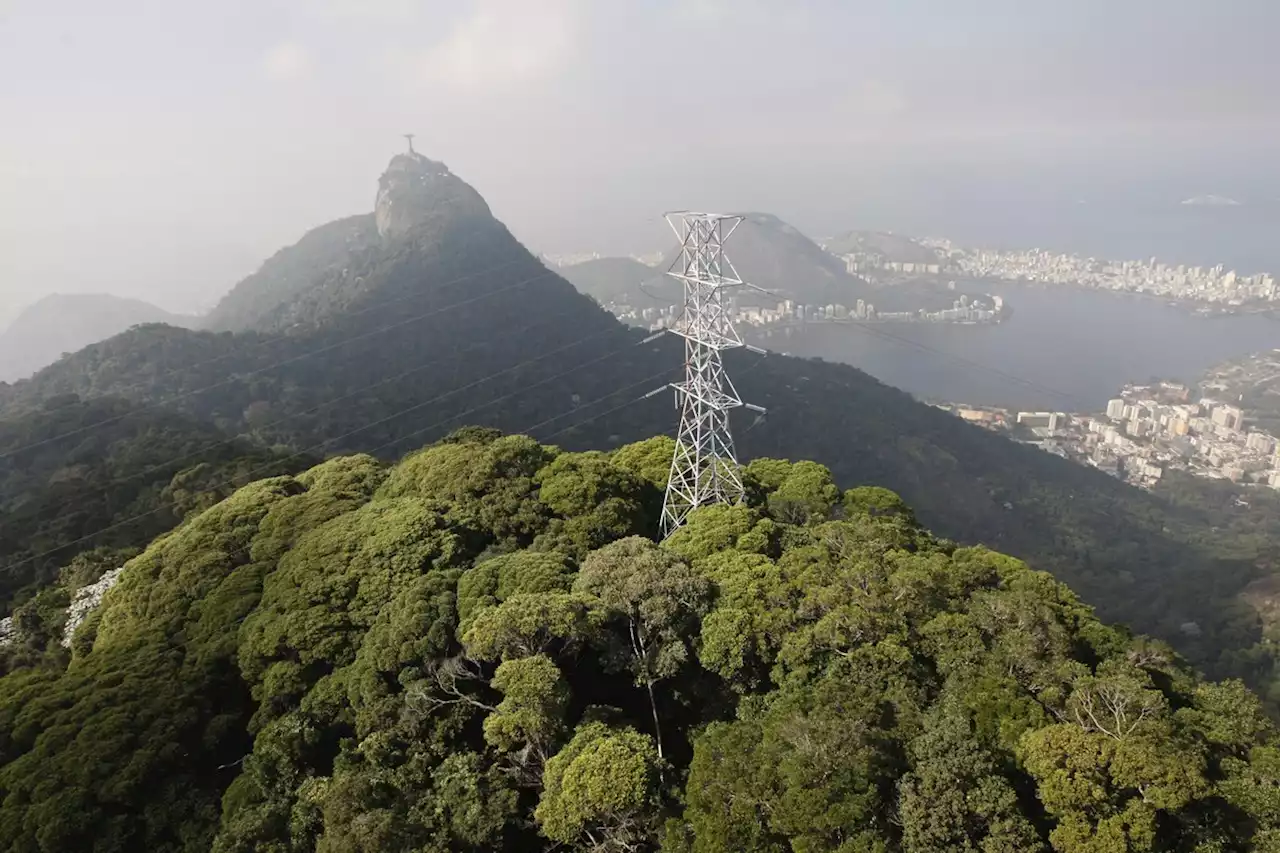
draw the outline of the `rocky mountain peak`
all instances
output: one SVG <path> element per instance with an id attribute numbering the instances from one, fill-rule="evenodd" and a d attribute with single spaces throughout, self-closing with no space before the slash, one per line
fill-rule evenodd
<path id="1" fill-rule="evenodd" d="M 394 238 L 412 231 L 441 217 L 490 217 L 491 213 L 485 201 L 470 185 L 452 173 L 444 163 L 430 159 L 417 152 L 406 152 L 394 156 L 380 178 L 375 207 L 377 231 L 384 238 Z"/>

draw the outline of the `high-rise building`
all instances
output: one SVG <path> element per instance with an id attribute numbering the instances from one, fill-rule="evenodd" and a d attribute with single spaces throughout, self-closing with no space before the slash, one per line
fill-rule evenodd
<path id="1" fill-rule="evenodd" d="M 1240 408 L 1228 405 L 1225 405 L 1214 408 L 1211 413 L 1211 421 L 1215 424 L 1222 426 L 1230 430 L 1239 430 L 1243 419 L 1243 414 Z"/>
<path id="2" fill-rule="evenodd" d="M 1248 449 L 1258 451 L 1262 453 L 1269 453 L 1273 450 L 1275 443 L 1273 439 L 1265 433 L 1256 432 L 1249 434 L 1246 440 L 1246 446 Z"/>
<path id="3" fill-rule="evenodd" d="M 1106 411 L 1106 415 L 1109 419 L 1116 420 L 1123 419 L 1126 405 L 1124 400 L 1120 398 L 1116 398 L 1108 401 Z"/>

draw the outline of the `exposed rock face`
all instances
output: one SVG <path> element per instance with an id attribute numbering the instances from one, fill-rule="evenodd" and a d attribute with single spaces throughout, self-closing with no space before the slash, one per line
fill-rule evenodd
<path id="1" fill-rule="evenodd" d="M 68 611 L 62 641 L 63 647 L 69 647 L 75 632 L 91 612 L 100 605 L 104 596 L 117 582 L 123 570 L 123 566 L 107 572 L 97 581 L 76 591 Z"/>
<path id="2" fill-rule="evenodd" d="M 0 647 L 4 647 L 12 644 L 17 639 L 17 630 L 13 623 L 13 617 L 0 618 Z"/>
<path id="3" fill-rule="evenodd" d="M 398 237 L 430 223 L 437 218 L 460 219 L 491 216 L 487 203 L 470 185 L 449 171 L 445 165 L 416 153 L 405 153 L 394 156 L 380 179 L 375 208 L 376 223 L 379 234 L 384 238 Z"/>

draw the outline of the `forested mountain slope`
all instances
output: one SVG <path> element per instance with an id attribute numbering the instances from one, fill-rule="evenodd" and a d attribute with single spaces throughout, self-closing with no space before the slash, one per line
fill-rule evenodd
<path id="1" fill-rule="evenodd" d="M 237 287 L 238 305 L 263 305 L 264 314 L 242 313 L 240 324 L 268 331 L 233 333 L 195 332 L 159 326 L 142 327 L 87 349 L 0 393 L 0 419 L 39 411 L 53 395 L 116 396 L 175 411 L 265 446 L 280 445 L 318 455 L 364 451 L 389 459 L 464 424 L 489 425 L 578 449 L 609 447 L 673 429 L 676 416 L 664 395 L 639 402 L 638 397 L 675 376 L 683 359 L 678 340 L 645 341 L 540 264 L 492 215 L 474 190 L 435 161 L 401 154 L 380 185 L 377 242 L 334 262 L 328 248 L 317 250 L 323 269 L 281 309 L 274 277 L 258 277 Z M 1053 572 L 1109 618 L 1166 638 L 1214 673 L 1238 673 L 1266 685 L 1273 665 L 1256 612 L 1236 602 L 1238 591 L 1266 568 L 1272 539 L 1241 551 L 1214 537 L 1222 512 L 1166 502 L 1103 475 L 969 426 L 847 366 L 734 352 L 729 366 L 744 397 L 770 409 L 764 422 L 735 422 L 743 455 L 811 458 L 829 466 L 841 483 L 882 485 L 903 494 L 930 528 L 964 543 L 989 543 Z"/>
<path id="2" fill-rule="evenodd" d="M 751 506 L 704 508 L 661 547 L 653 542 L 670 439 L 656 439 L 611 453 L 566 453 L 528 439 L 470 429 L 388 468 L 367 455 L 334 459 L 296 476 L 262 480 L 198 515 L 130 561 L 100 610 L 76 635 L 67 669 L 22 669 L 0 679 L 0 851 L 317 851 L 685 851 L 737 853 L 800 851 L 1038 851 L 1273 850 L 1278 841 L 1280 754 L 1275 727 L 1240 683 L 1203 683 L 1165 646 L 1101 624 L 1065 586 L 1005 555 L 933 539 L 894 494 L 872 487 L 840 491 L 821 465 L 759 459 L 746 470 Z"/>
<path id="3" fill-rule="evenodd" d="M 264 263 L 260 269 L 236 285 L 204 320 L 200 327 L 213 331 L 275 330 L 290 324 L 293 304 L 322 281 L 331 276 L 341 277 L 352 259 L 360 253 L 378 247 L 378 237 L 373 214 L 363 214 L 328 223 L 309 232 L 295 245 L 282 249 Z"/>
<path id="4" fill-rule="evenodd" d="M 43 409 L 0 421 L 0 567 L 0 616 L 57 577 L 60 569 L 82 550 L 129 550 L 168 530 L 190 512 L 203 509 L 250 480 L 299 469 L 309 463 L 305 455 L 294 458 L 227 435 L 208 425 L 164 409 L 145 409 L 129 401 L 107 397 L 83 401 L 68 397 L 50 399 Z"/>
<path id="5" fill-rule="evenodd" d="M 197 318 L 175 315 L 142 301 L 101 294 L 50 295 L 25 309 L 0 335 L 0 382 L 11 382 L 28 377 L 68 353 L 74 353 L 89 345 L 109 338 L 135 325 L 150 323 L 164 323 L 177 326 L 193 326 Z"/>

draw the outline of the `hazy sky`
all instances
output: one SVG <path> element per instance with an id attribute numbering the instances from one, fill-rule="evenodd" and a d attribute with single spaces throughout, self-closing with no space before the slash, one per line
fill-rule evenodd
<path id="1" fill-rule="evenodd" d="M 0 0 L 0 317 L 48 292 L 114 291 L 185 311 L 212 301 L 275 250 L 325 220 L 371 209 L 377 175 L 411 130 L 419 148 L 473 183 L 518 236 L 534 250 L 626 252 L 656 247 L 663 237 L 655 216 L 676 207 L 770 210 L 817 235 L 847 227 L 942 222 L 937 211 L 1034 195 L 1063 200 L 1122 187 L 1138 192 L 1279 195 L 1275 152 L 1280 141 L 1280 4 L 1272 0 L 1006 0 L 776 0 L 326 0 L 215 2 L 100 0 Z"/>

